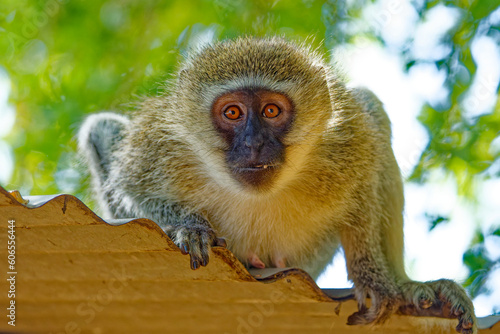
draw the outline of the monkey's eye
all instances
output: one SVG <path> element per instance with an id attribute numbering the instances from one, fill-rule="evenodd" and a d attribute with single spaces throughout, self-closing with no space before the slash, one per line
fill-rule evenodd
<path id="1" fill-rule="evenodd" d="M 236 106 L 229 106 L 224 112 L 224 116 L 229 119 L 231 120 L 235 120 L 241 117 L 241 110 Z"/>
<path id="2" fill-rule="evenodd" d="M 262 115 L 267 118 L 273 118 L 278 116 L 281 112 L 280 108 L 274 104 L 269 104 L 264 107 L 262 114 Z"/>

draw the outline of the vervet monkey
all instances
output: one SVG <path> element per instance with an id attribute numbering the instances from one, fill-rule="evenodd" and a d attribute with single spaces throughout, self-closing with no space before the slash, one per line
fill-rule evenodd
<path id="1" fill-rule="evenodd" d="M 277 38 L 241 38 L 205 46 L 191 53 L 183 63 L 165 94 L 145 101 L 131 119 L 112 113 L 97 114 L 87 118 L 79 133 L 79 148 L 87 158 L 99 204 L 108 218 L 147 217 L 158 223 L 185 255 L 190 254 L 192 270 L 207 265 L 210 246 L 225 244 L 246 265 L 259 268 L 292 266 L 302 268 L 316 278 L 331 261 L 340 244 L 344 249 L 349 277 L 354 283 L 359 310 L 348 318 L 348 324 L 382 323 L 403 304 L 421 310 L 442 303 L 458 321 L 457 332 L 474 333 L 476 329 L 473 305 L 463 289 L 449 279 L 423 283 L 411 281 L 405 273 L 403 257 L 403 192 L 401 176 L 391 146 L 390 122 L 379 100 L 368 90 L 347 88 L 320 56 L 309 48 Z M 371 300 L 370 308 L 366 306 L 367 295 Z"/>

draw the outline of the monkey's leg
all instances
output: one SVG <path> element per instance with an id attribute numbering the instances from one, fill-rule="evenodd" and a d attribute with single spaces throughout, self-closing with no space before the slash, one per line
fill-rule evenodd
<path id="1" fill-rule="evenodd" d="M 364 225 L 358 225 L 362 222 L 357 222 L 357 227 L 353 227 L 345 228 L 341 233 L 341 242 L 345 253 L 348 271 L 350 279 L 354 282 L 356 299 L 357 298 L 359 311 L 348 317 L 348 325 L 353 325 L 375 323 L 382 323 L 399 308 L 402 300 L 400 290 L 394 278 L 389 271 L 382 252 L 378 238 L 378 233 L 374 233 L 370 227 L 370 222 L 365 220 Z M 371 304 L 369 308 L 366 305 L 366 297 L 370 296 Z"/>

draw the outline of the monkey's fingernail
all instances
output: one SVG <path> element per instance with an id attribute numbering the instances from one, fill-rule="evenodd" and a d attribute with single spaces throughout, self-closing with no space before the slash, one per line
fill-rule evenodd
<path id="1" fill-rule="evenodd" d="M 467 319 L 469 320 L 464 320 L 462 324 L 462 327 L 466 329 L 469 329 L 473 327 L 473 323 L 471 319 Z"/>
<path id="2" fill-rule="evenodd" d="M 216 242 L 216 246 L 224 247 L 227 248 L 227 244 L 225 239 L 223 238 L 217 238 Z"/>
<path id="3" fill-rule="evenodd" d="M 180 249 L 182 254 L 185 255 L 187 255 L 189 253 L 189 249 L 187 245 L 188 244 L 184 244 L 184 243 L 180 245 Z"/>
<path id="4" fill-rule="evenodd" d="M 201 261 L 201 266 L 207 266 L 208 262 L 208 258 L 203 258 Z"/>
<path id="5" fill-rule="evenodd" d="M 461 306 L 459 306 L 455 309 L 454 314 L 455 316 L 459 316 L 463 314 L 465 311 L 463 307 Z"/>
<path id="6" fill-rule="evenodd" d="M 420 299 L 419 306 L 424 309 L 426 309 L 430 308 L 433 304 L 432 300 L 427 299 L 426 297 L 422 296 Z"/>
<path id="7" fill-rule="evenodd" d="M 197 262 L 199 261 L 195 259 L 193 260 L 192 258 L 191 263 L 191 269 L 194 270 L 198 269 L 200 266 L 199 262 Z"/>

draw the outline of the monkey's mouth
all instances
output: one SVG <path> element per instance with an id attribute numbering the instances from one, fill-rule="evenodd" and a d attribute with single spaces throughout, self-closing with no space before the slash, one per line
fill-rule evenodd
<path id="1" fill-rule="evenodd" d="M 277 165 L 273 164 L 259 164 L 261 165 L 256 165 L 244 167 L 242 167 L 234 168 L 240 172 L 251 171 L 257 171 L 270 170 L 278 167 Z"/>
<path id="2" fill-rule="evenodd" d="M 260 187 L 269 183 L 272 179 L 280 165 L 277 164 L 255 164 L 255 165 L 232 167 L 232 172 L 235 178 L 239 181 L 245 185 L 255 187 Z"/>

